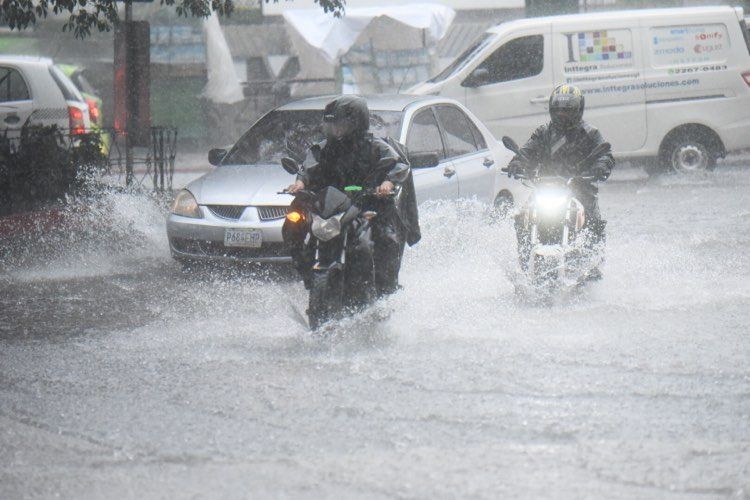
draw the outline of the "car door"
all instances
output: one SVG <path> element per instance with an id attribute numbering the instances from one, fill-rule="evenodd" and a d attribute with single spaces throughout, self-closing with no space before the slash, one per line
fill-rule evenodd
<path id="1" fill-rule="evenodd" d="M 514 31 L 504 37 L 499 47 L 482 60 L 469 74 L 461 84 L 465 89 L 465 104 L 490 130 L 497 138 L 504 134 L 510 136 L 522 144 L 539 125 L 548 121 L 547 103 L 553 84 L 550 37 L 551 33 L 551 24 L 543 24 L 521 31 Z"/>
<path id="2" fill-rule="evenodd" d="M 495 161 L 482 135 L 469 117 L 460 109 L 454 105 L 446 104 L 434 106 L 446 148 L 447 157 L 453 164 L 458 178 L 459 196 L 463 198 L 475 197 L 485 202 L 491 202 L 493 198 L 494 168 Z"/>
<path id="3" fill-rule="evenodd" d="M 442 136 L 433 110 L 429 107 L 418 111 L 414 114 L 409 125 L 405 143 L 410 157 L 414 157 L 421 154 L 437 153 L 439 164 L 432 166 L 420 167 L 416 165 L 412 167 L 418 203 L 433 199 L 453 199 L 459 196 L 458 178 L 451 162 L 447 160 Z"/>
<path id="4" fill-rule="evenodd" d="M 21 74 L 16 68 L 0 66 L 0 130 L 8 132 L 9 136 L 16 136 L 21 128 L 27 121 L 31 115 L 33 110 L 33 104 L 30 93 L 29 88 Z"/>

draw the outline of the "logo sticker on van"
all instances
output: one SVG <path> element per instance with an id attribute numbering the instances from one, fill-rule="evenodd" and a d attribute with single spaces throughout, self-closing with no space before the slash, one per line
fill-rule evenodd
<path id="1" fill-rule="evenodd" d="M 726 26 L 722 24 L 701 25 L 661 27 L 652 28 L 650 33 L 651 45 L 651 59 L 654 66 L 659 67 L 699 63 L 723 62 L 727 58 L 728 47 L 724 41 L 728 35 Z"/>
<path id="2" fill-rule="evenodd" d="M 629 30 L 603 30 L 599 31 L 593 31 L 563 34 L 567 40 L 567 60 L 564 67 L 565 73 L 578 73 L 594 71 L 601 69 L 607 69 L 632 66 L 632 37 Z"/>

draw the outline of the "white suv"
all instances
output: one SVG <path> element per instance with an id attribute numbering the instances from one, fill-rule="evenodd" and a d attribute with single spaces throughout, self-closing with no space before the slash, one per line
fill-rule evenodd
<path id="1" fill-rule="evenodd" d="M 88 107 L 83 97 L 71 81 L 50 59 L 44 58 L 0 55 L 0 135 L 17 136 L 24 125 L 56 125 L 74 135 L 84 133 L 90 129 L 90 120 Z"/>

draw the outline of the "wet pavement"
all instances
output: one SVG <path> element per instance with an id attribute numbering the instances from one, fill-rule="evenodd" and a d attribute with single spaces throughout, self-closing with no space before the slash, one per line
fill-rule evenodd
<path id="1" fill-rule="evenodd" d="M 368 313 L 339 323 L 328 338 L 313 337 L 296 321 L 292 304 L 304 310 L 305 292 L 289 273 L 232 268 L 185 271 L 169 257 L 162 210 L 152 198 L 114 194 L 81 222 L 88 230 L 24 241 L 3 259 L 0 272 L 0 498 L 368 497 L 747 498 L 750 493 L 750 196 L 750 169 L 730 164 L 705 177 L 647 180 L 638 170 L 623 168 L 602 188 L 601 205 L 608 224 L 608 255 L 603 281 L 550 307 L 535 307 L 516 300 L 509 278 L 515 249 L 511 224 L 489 224 L 486 207 L 469 200 L 422 207 L 424 241 L 406 253 L 402 278 L 404 290 L 374 309 L 391 315 L 381 322 Z"/>

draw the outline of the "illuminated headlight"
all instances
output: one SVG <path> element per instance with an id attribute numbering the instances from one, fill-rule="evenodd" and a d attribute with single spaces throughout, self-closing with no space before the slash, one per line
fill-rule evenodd
<path id="1" fill-rule="evenodd" d="M 566 193 L 550 192 L 548 193 L 538 193 L 536 196 L 536 203 L 540 210 L 545 211 L 554 211 L 563 207 L 569 199 Z"/>
<path id="2" fill-rule="evenodd" d="M 193 218 L 203 218 L 199 207 L 193 195 L 188 190 L 181 190 L 176 197 L 171 208 L 171 213 L 181 216 Z"/>
<path id="3" fill-rule="evenodd" d="M 311 228 L 312 234 L 321 241 L 328 241 L 339 235 L 341 231 L 341 219 L 344 215 L 343 213 L 336 216 L 326 219 L 316 215 L 313 215 L 313 220 Z"/>

